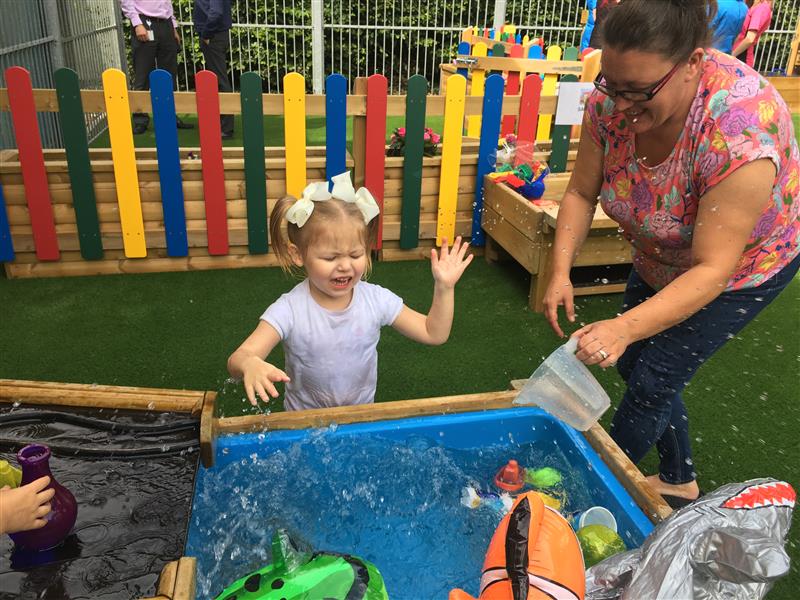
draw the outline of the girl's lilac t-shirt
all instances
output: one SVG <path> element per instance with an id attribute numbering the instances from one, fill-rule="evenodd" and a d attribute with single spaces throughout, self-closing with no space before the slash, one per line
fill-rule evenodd
<path id="1" fill-rule="evenodd" d="M 260 318 L 276 329 L 283 342 L 285 357 L 285 370 L 291 380 L 285 387 L 285 410 L 296 410 L 371 403 L 374 399 L 377 381 L 377 347 L 381 327 L 392 324 L 403 308 L 403 300 L 388 289 L 362 281 L 356 284 L 350 305 L 344 311 L 330 311 L 319 305 L 311 295 L 307 278 L 273 303 Z"/>

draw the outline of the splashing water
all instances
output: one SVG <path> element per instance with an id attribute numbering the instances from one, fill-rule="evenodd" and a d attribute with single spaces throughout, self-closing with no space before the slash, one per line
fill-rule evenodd
<path id="1" fill-rule="evenodd" d="M 198 557 L 198 597 L 210 599 L 235 580 L 271 562 L 270 542 L 273 532 L 281 527 L 316 550 L 351 554 L 373 562 L 382 573 L 391 599 L 444 598 L 454 586 L 476 593 L 486 549 L 502 515 L 485 506 L 473 511 L 460 504 L 461 489 L 470 483 L 489 490 L 495 471 L 512 457 L 529 467 L 549 466 L 562 471 L 567 498 L 566 512 L 581 510 L 600 502 L 592 496 L 600 492 L 592 471 L 574 468 L 554 438 L 518 445 L 507 431 L 499 445 L 465 449 L 441 446 L 442 433 L 435 429 L 426 437 L 414 435 L 399 443 L 376 435 L 335 435 L 329 430 L 319 430 L 299 441 L 278 447 L 260 434 L 236 436 L 248 439 L 243 448 L 232 448 L 228 456 L 237 459 L 199 473 L 186 554 Z M 641 542 L 642 535 L 628 531 L 622 534 L 631 548 Z"/>

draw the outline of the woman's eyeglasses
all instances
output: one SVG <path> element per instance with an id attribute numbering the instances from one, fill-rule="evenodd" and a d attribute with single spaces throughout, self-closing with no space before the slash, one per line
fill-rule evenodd
<path id="1" fill-rule="evenodd" d="M 682 63 L 677 63 L 666 75 L 646 89 L 642 90 L 618 90 L 606 85 L 602 73 L 599 73 L 594 82 L 595 88 L 602 93 L 612 98 L 620 97 L 632 102 L 646 102 L 651 100 L 666 84 Z"/>

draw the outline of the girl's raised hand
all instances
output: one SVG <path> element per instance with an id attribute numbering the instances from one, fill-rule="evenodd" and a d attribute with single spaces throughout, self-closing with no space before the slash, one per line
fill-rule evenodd
<path id="1" fill-rule="evenodd" d="M 472 254 L 465 256 L 469 246 L 467 242 L 462 243 L 462 238 L 458 235 L 452 248 L 449 248 L 447 240 L 443 238 L 441 248 L 438 254 L 434 247 L 431 252 L 431 267 L 435 283 L 446 288 L 453 288 L 473 258 Z"/>
<path id="2" fill-rule="evenodd" d="M 257 396 L 261 398 L 263 402 L 268 402 L 269 396 L 276 399 L 279 394 L 274 384 L 277 382 L 287 382 L 291 380 L 285 372 L 259 358 L 254 356 L 245 363 L 243 371 L 243 380 L 246 394 L 250 402 L 253 406 L 257 405 Z"/>

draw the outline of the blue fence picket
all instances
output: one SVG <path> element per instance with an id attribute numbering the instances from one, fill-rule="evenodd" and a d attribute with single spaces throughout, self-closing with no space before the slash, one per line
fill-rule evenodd
<path id="1" fill-rule="evenodd" d="M 504 86 L 504 80 L 501 74 L 493 74 L 486 79 L 484 93 L 477 172 L 473 207 L 472 246 L 483 246 L 485 242 L 485 235 L 482 229 L 481 224 L 483 209 L 484 177 L 495 170 L 497 147 L 500 131 Z"/>
<path id="2" fill-rule="evenodd" d="M 149 76 L 154 125 L 166 240 L 168 257 L 183 257 L 188 255 L 188 246 L 178 140 L 172 75 L 167 71 L 160 68 L 151 72 Z"/>
<path id="3" fill-rule="evenodd" d="M 326 177 L 332 189 L 331 178 L 346 171 L 346 110 L 347 80 L 342 74 L 331 74 L 326 79 Z"/>
<path id="4" fill-rule="evenodd" d="M 15 254 L 12 241 L 3 190 L 2 184 L 0 184 L 0 262 L 11 261 L 15 260 Z"/>
<path id="5" fill-rule="evenodd" d="M 470 43 L 465 41 L 461 41 L 458 45 L 457 50 L 457 55 L 469 55 L 471 51 L 471 47 Z M 468 77 L 468 70 L 466 67 L 457 69 L 457 74 L 463 75 L 465 78 Z"/>

